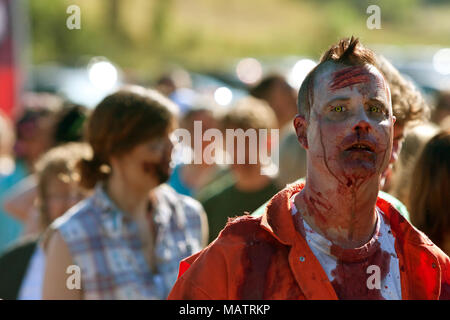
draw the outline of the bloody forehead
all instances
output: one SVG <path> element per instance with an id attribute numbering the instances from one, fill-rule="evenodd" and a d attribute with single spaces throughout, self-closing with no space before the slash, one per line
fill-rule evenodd
<path id="1" fill-rule="evenodd" d="M 365 83 L 375 79 L 366 68 L 362 66 L 352 66 L 334 72 L 331 76 L 332 78 L 330 82 L 330 89 L 333 91 L 357 84 Z"/>

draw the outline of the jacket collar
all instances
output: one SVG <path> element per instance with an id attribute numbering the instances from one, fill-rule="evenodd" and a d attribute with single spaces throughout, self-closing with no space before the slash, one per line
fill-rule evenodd
<path id="1" fill-rule="evenodd" d="M 286 186 L 286 188 L 279 192 L 270 200 L 262 217 L 261 222 L 262 227 L 266 229 L 280 242 L 285 245 L 292 245 L 295 241 L 297 233 L 292 219 L 290 198 L 296 193 L 302 190 L 304 186 L 304 183 L 295 183 Z"/>
<path id="2" fill-rule="evenodd" d="M 323 269 L 303 237 L 295 229 L 291 212 L 290 197 L 303 189 L 305 183 L 293 183 L 275 195 L 269 202 L 261 219 L 261 226 L 265 229 L 281 243 L 291 247 L 289 258 L 291 267 L 297 282 L 308 299 L 337 299 L 336 295 Z M 378 208 L 382 210 L 389 222 L 395 239 L 395 247 L 399 260 L 399 265 L 401 276 L 402 299 L 438 299 L 440 290 L 440 269 L 438 260 L 432 252 L 433 243 L 422 233 L 415 228 L 388 202 L 378 197 L 377 204 Z M 299 258 L 303 258 L 303 264 L 298 263 Z"/>
<path id="3" fill-rule="evenodd" d="M 337 296 L 325 272 L 304 238 L 296 230 L 293 222 L 290 199 L 292 195 L 298 192 L 304 187 L 304 183 L 295 183 L 288 186 L 273 197 L 266 207 L 266 210 L 261 219 L 261 226 L 274 236 L 282 244 L 290 246 L 289 259 L 289 265 L 297 283 L 308 300 L 336 300 Z"/>

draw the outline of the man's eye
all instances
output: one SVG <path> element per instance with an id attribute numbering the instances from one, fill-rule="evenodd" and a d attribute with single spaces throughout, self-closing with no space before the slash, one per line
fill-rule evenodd
<path id="1" fill-rule="evenodd" d="M 379 107 L 375 106 L 370 106 L 369 110 L 370 112 L 379 113 L 381 111 Z"/>
<path id="2" fill-rule="evenodd" d="M 345 108 L 342 106 L 336 106 L 334 107 L 333 107 L 332 111 L 337 112 L 343 112 Z"/>

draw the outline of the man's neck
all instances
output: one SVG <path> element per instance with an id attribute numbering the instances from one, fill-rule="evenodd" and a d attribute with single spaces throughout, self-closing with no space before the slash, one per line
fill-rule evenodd
<path id="1" fill-rule="evenodd" d="M 376 225 L 377 217 L 375 209 L 379 186 L 379 178 L 375 176 L 357 185 L 347 186 L 342 184 L 333 178 L 327 179 L 316 179 L 313 174 L 308 174 L 305 185 L 301 192 L 296 195 L 295 200 L 295 204 L 298 210 L 311 228 L 338 246 L 345 248 L 355 248 L 360 247 L 367 243 L 372 237 Z"/>

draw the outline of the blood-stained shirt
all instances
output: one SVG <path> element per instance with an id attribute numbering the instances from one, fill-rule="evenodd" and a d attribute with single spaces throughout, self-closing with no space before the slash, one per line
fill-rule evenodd
<path id="1" fill-rule="evenodd" d="M 329 246 L 329 253 L 336 257 L 335 265 L 319 262 L 304 236 L 305 232 L 292 214 L 292 196 L 303 190 L 304 184 L 295 182 L 276 194 L 269 202 L 263 215 L 259 217 L 243 216 L 231 220 L 221 232 L 216 240 L 202 251 L 183 260 L 180 265 L 179 276 L 169 295 L 169 299 L 182 300 L 197 300 L 212 299 L 216 300 L 271 299 L 290 300 L 288 299 L 331 300 L 351 298 L 360 299 L 372 299 L 389 298 L 388 293 L 404 300 L 450 299 L 450 258 L 437 247 L 421 232 L 415 228 L 386 200 L 378 197 L 376 204 L 380 224 L 376 234 L 377 240 L 370 246 L 365 267 L 357 266 L 356 271 L 352 269 L 353 263 L 339 263 L 338 257 L 346 255 L 335 246 Z M 366 270 L 371 265 L 378 265 L 380 269 L 380 290 L 368 290 L 367 284 L 376 285 L 372 269 Z M 349 286 L 349 279 L 360 285 Z M 400 271 L 401 295 L 397 275 Z M 398 258 L 398 267 L 391 264 Z M 390 231 L 395 240 L 388 236 Z M 330 267 L 328 273 L 323 269 Z M 395 244 L 395 253 L 391 248 Z M 384 261 L 384 265 L 377 260 Z M 355 265 L 360 261 L 354 261 Z"/>
<path id="2" fill-rule="evenodd" d="M 291 204 L 291 214 L 303 224 L 304 237 L 307 243 L 324 270 L 339 299 L 374 299 L 401 300 L 401 288 L 399 266 L 399 262 L 395 248 L 395 239 L 392 234 L 391 228 L 381 210 L 376 207 L 377 217 L 377 224 L 373 235 L 369 242 L 360 248 L 350 249 L 344 249 L 335 245 L 320 234 L 314 231 L 301 216 L 294 203 L 296 193 L 290 198 Z"/>

